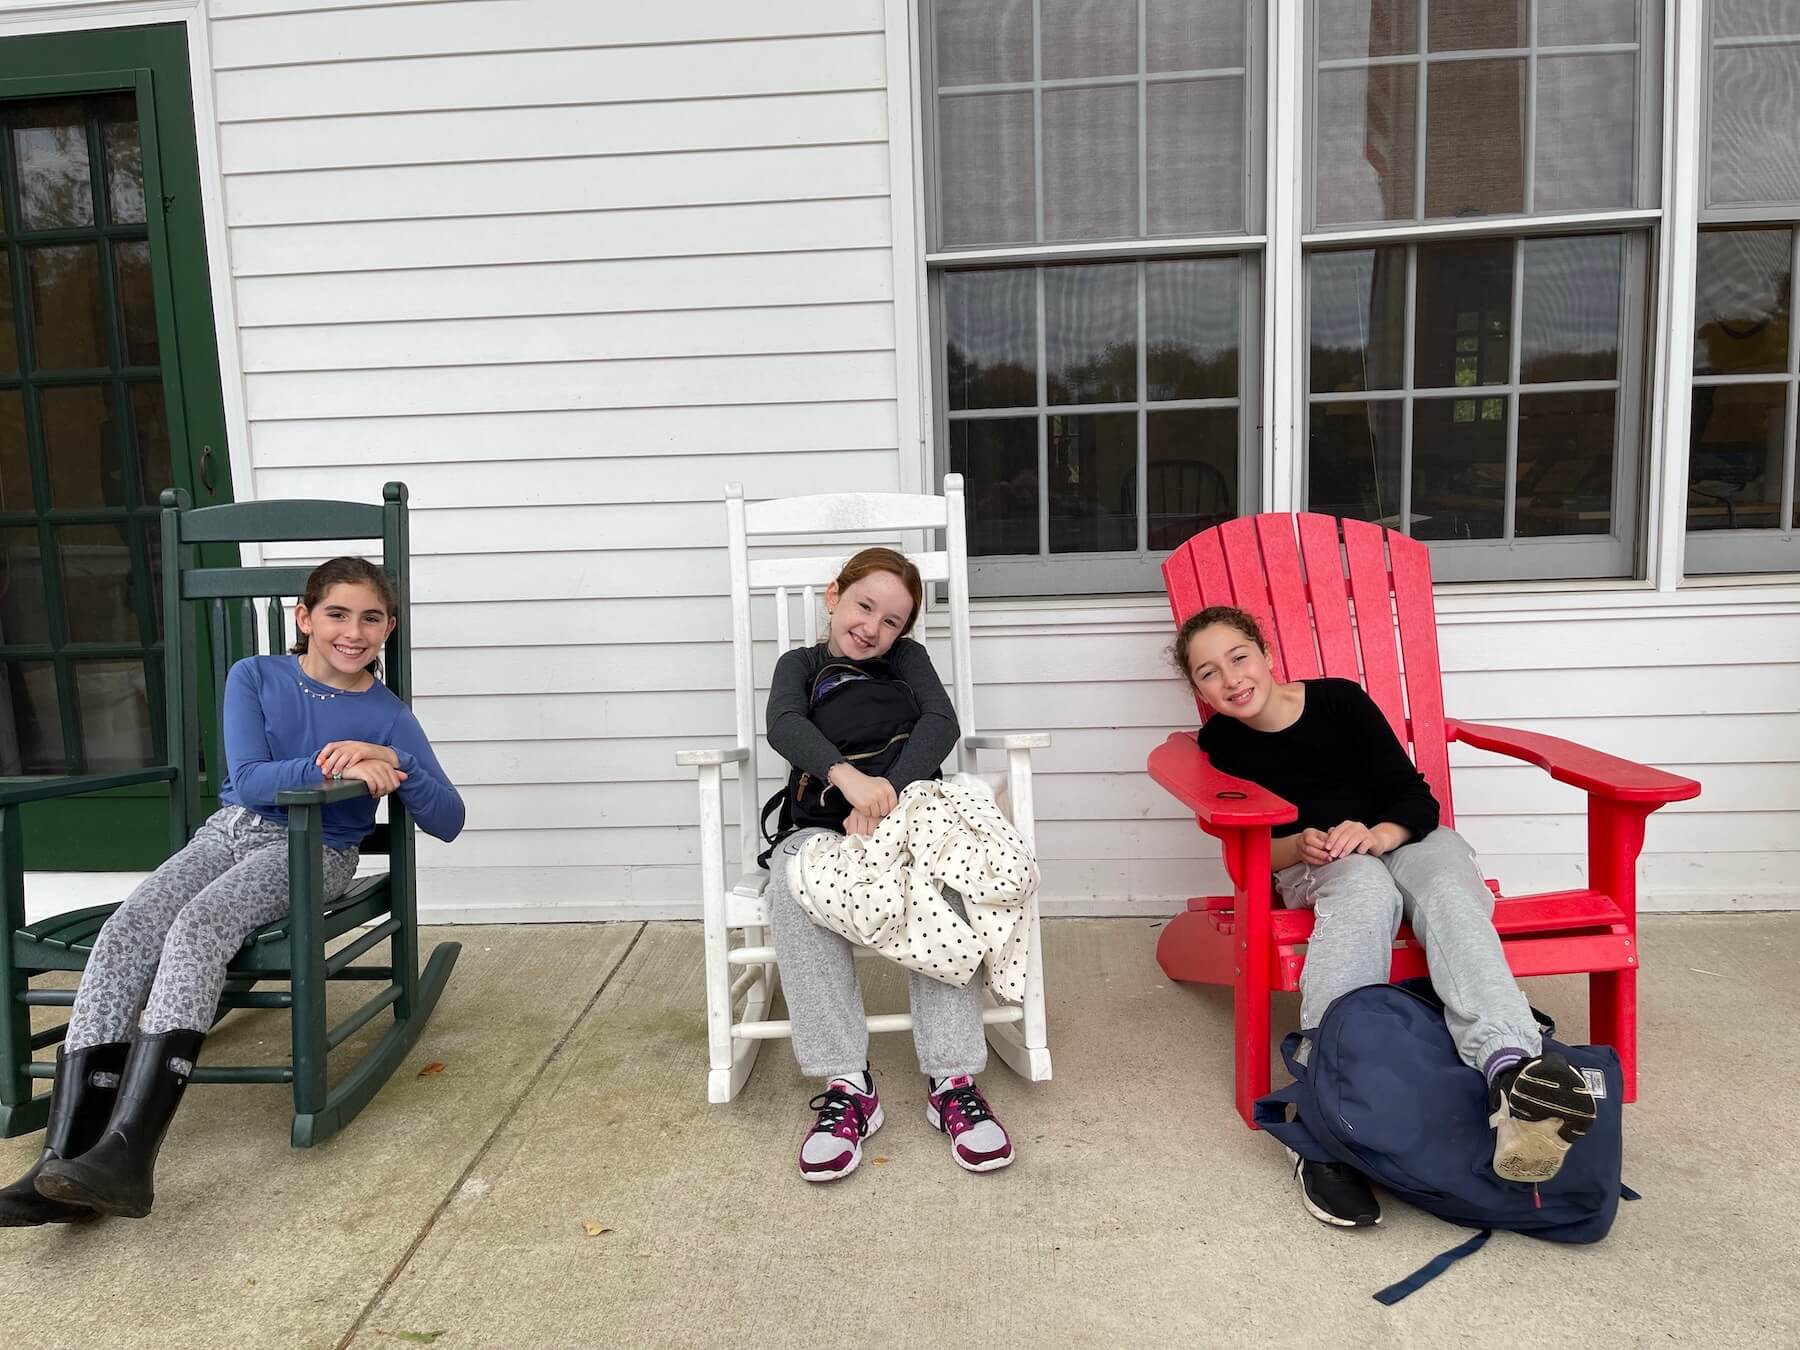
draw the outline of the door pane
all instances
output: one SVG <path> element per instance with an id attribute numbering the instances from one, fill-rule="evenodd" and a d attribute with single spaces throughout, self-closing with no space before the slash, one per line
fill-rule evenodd
<path id="1" fill-rule="evenodd" d="M 123 241 L 114 245 L 115 287 L 119 299 L 121 324 L 127 365 L 157 365 L 160 357 L 149 245 L 147 241 Z"/>
<path id="2" fill-rule="evenodd" d="M 8 526 L 0 529 L 0 645 L 46 644 L 50 641 L 48 618 L 49 608 L 44 578 L 39 531 L 35 526 Z"/>
<path id="3" fill-rule="evenodd" d="M 121 93 L 102 102 L 102 137 L 105 155 L 109 214 L 113 224 L 144 223 L 145 212 L 142 155 L 134 96 Z"/>
<path id="4" fill-rule="evenodd" d="M 130 643 L 140 641 L 140 628 L 131 600 L 132 559 L 128 527 L 121 523 L 62 526 L 56 532 L 68 637 L 71 642 Z"/>
<path id="5" fill-rule="evenodd" d="M 162 388 L 160 383 L 130 385 L 130 398 L 141 480 L 141 504 L 156 505 L 163 490 L 175 485 Z"/>
<path id="6" fill-rule="evenodd" d="M 84 661 L 75 663 L 73 669 L 86 769 L 90 772 L 111 772 L 149 766 L 155 762 L 143 665 L 138 661 Z"/>
<path id="7" fill-rule="evenodd" d="M 1053 553 L 1136 550 L 1137 544 L 1136 476 L 1137 438 L 1135 412 L 1078 416 L 1051 414 L 1048 419 L 1050 548 Z"/>
<path id="8" fill-rule="evenodd" d="M 126 506 L 122 429 L 116 422 L 108 389 L 102 386 L 58 386 L 42 389 L 39 395 L 46 458 L 49 467 L 51 506 L 58 509 Z"/>
<path id="9" fill-rule="evenodd" d="M 1687 523 L 1689 531 L 1777 527 L 1784 465 L 1790 432 L 1786 425 L 1786 384 L 1733 385 L 1696 385 L 1693 391 L 1692 426 Z"/>
<path id="10" fill-rule="evenodd" d="M 21 389 L 0 390 L 0 512 L 30 512 L 35 508 L 23 413 Z"/>
<path id="11" fill-rule="evenodd" d="M 1020 418 L 953 420 L 950 425 L 950 470 L 964 474 L 967 484 L 966 507 L 970 556 L 1039 553 L 1037 447 L 1037 418 Z"/>
<path id="12" fill-rule="evenodd" d="M 36 367 L 40 369 L 95 368 L 108 365 L 97 244 L 44 246 L 27 250 Z"/>
<path id="13" fill-rule="evenodd" d="M 1181 409 L 1148 413 L 1147 475 L 1148 545 L 1153 553 L 1171 550 L 1198 532 L 1238 515 L 1237 471 L 1238 409 Z"/>
<path id="14" fill-rule="evenodd" d="M 1137 393 L 1137 304 L 1135 263 L 1049 268 L 1044 274 L 1047 381 L 1047 402 L 1052 406 L 1136 401 Z"/>
<path id="15" fill-rule="evenodd" d="M 16 314 L 13 297 L 10 252 L 0 249 L 0 373 L 9 374 L 17 372 L 19 368 L 16 326 Z"/>
<path id="16" fill-rule="evenodd" d="M 1416 538 L 1437 540 L 1501 538 L 1504 524 L 1507 399 L 1497 397 L 1459 399 L 1422 399 L 1415 403 L 1413 441 L 1412 533 Z"/>
<path id="17" fill-rule="evenodd" d="M 50 662 L 0 662 L 5 678 L 5 698 L 0 698 L 0 777 L 27 774 L 60 774 L 67 770 L 54 669 Z"/>
<path id="18" fill-rule="evenodd" d="M 1517 444 L 1517 496 L 1515 534 L 1520 537 L 1603 534 L 1612 530 L 1612 486 L 1616 429 L 1616 394 L 1611 391 L 1532 394 L 1521 398 Z"/>
<path id="19" fill-rule="evenodd" d="M 1787 369 L 1792 281 L 1792 231 L 1786 227 L 1701 232 L 1697 244 L 1695 374 L 1781 372 Z"/>
<path id="20" fill-rule="evenodd" d="M 1036 310 L 1036 273 L 1028 268 L 980 272 L 947 272 L 942 277 L 949 409 L 956 410 L 1035 406 L 1037 401 Z"/>
<path id="21" fill-rule="evenodd" d="M 1310 411 L 1308 478 L 1308 509 L 1337 516 L 1376 521 L 1391 527 L 1400 527 L 1403 423 L 1404 409 L 1400 400 L 1312 404 Z"/>
<path id="22" fill-rule="evenodd" d="M 29 230 L 90 226 L 95 220 L 85 119 L 82 104 L 74 99 L 22 104 L 13 112 L 13 134 L 22 228 Z"/>
<path id="23" fill-rule="evenodd" d="M 1428 75 L 1425 215 L 1430 218 L 1456 218 L 1518 212 L 1524 208 L 1523 171 L 1525 62 L 1521 60 L 1475 60 L 1432 63 Z"/>

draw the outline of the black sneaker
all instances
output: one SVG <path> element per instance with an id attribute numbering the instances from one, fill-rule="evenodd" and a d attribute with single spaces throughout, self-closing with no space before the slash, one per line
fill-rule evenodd
<path id="1" fill-rule="evenodd" d="M 1534 1183 L 1547 1181 L 1558 1173 L 1570 1148 L 1591 1129 L 1596 1117 L 1595 1097 L 1584 1076 L 1559 1053 L 1551 1051 L 1500 1074 L 1490 1092 L 1490 1124 L 1497 1130 L 1493 1170 L 1504 1179 Z"/>
<path id="2" fill-rule="evenodd" d="M 1367 1180 L 1355 1169 L 1340 1163 L 1322 1163 L 1303 1159 L 1289 1150 L 1294 1162 L 1303 1205 L 1312 1216 L 1326 1224 L 1345 1227 L 1373 1226 L 1381 1222 L 1381 1214 L 1379 1204 Z"/>

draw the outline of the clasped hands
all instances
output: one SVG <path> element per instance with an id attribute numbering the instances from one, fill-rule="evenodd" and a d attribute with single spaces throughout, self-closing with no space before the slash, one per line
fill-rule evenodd
<path id="1" fill-rule="evenodd" d="M 1358 821 L 1346 820 L 1326 831 L 1308 827 L 1297 836 L 1299 860 L 1314 866 L 1321 866 L 1354 853 L 1363 853 L 1377 858 L 1408 841 L 1409 833 L 1402 827 L 1386 822 L 1370 827 Z"/>
<path id="2" fill-rule="evenodd" d="M 886 778 L 864 774 L 846 762 L 841 762 L 831 767 L 827 780 L 840 791 L 852 809 L 845 822 L 844 831 L 846 835 L 872 836 L 878 824 L 897 804 L 898 795 L 893 785 Z"/>
<path id="3" fill-rule="evenodd" d="M 342 740 L 329 743 L 317 754 L 315 761 L 326 779 L 352 779 L 365 783 L 372 798 L 392 794 L 408 776 L 398 765 L 398 758 L 392 748 L 355 740 Z"/>

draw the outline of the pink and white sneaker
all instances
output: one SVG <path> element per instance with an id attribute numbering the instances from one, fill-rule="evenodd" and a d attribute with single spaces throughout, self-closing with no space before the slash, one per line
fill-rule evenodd
<path id="1" fill-rule="evenodd" d="M 938 1081 L 928 1094 L 927 1120 L 931 1125 L 949 1135 L 953 1160 L 966 1171 L 983 1172 L 1005 1168 L 1015 1159 L 1009 1136 L 989 1107 L 972 1077 L 960 1075 Z"/>
<path id="2" fill-rule="evenodd" d="M 810 1182 L 830 1182 L 855 1171 L 862 1158 L 862 1141 L 880 1128 L 884 1119 L 870 1073 L 866 1072 L 832 1078 L 824 1091 L 808 1101 L 809 1108 L 817 1111 L 817 1119 L 803 1140 L 798 1165 L 803 1179 Z"/>

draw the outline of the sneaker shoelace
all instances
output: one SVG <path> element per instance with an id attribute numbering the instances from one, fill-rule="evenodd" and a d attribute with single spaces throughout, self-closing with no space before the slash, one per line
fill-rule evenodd
<path id="1" fill-rule="evenodd" d="M 947 1133 L 955 1134 L 993 1117 L 990 1109 L 976 1086 L 971 1083 L 965 1086 L 948 1090 L 939 1097 L 940 1128 Z"/>
<path id="2" fill-rule="evenodd" d="M 818 1112 L 818 1117 L 810 1133 L 822 1133 L 839 1134 L 846 1138 L 853 1137 L 845 1131 L 850 1127 L 846 1116 L 854 1115 L 854 1137 L 861 1138 L 867 1135 L 867 1119 L 863 1108 L 855 1096 L 841 1088 L 833 1086 L 811 1099 L 807 1105 Z"/>

